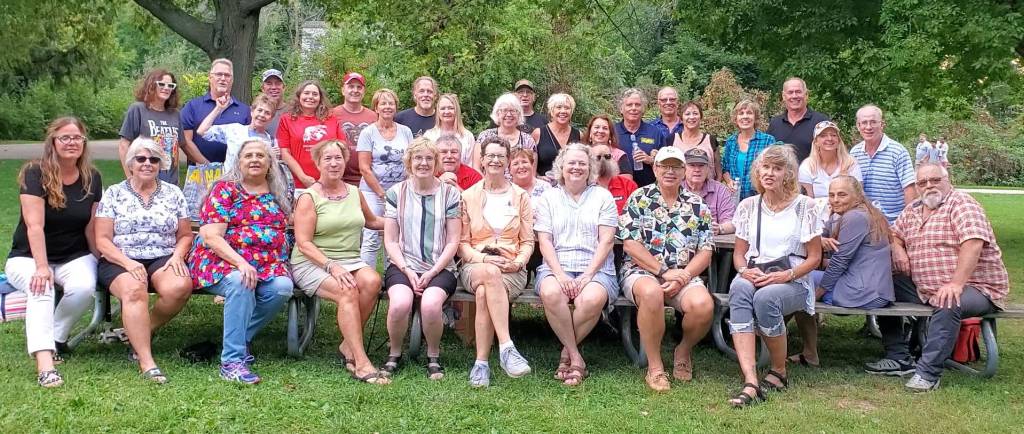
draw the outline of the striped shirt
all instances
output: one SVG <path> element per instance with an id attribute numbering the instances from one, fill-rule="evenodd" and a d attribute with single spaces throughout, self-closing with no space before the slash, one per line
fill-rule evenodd
<path id="1" fill-rule="evenodd" d="M 738 141 L 738 133 L 732 135 L 726 141 L 722 159 L 722 170 L 735 180 L 740 192 L 739 200 L 755 195 L 750 179 L 752 163 L 761 152 L 776 141 L 772 135 L 756 130 L 754 136 L 750 139 L 747 152 L 740 151 Z"/>
<path id="2" fill-rule="evenodd" d="M 399 226 L 399 242 L 407 266 L 417 273 L 423 273 L 429 270 L 439 259 L 444 249 L 449 235 L 446 229 L 446 220 L 451 219 L 459 219 L 461 215 L 461 197 L 458 189 L 445 183 L 441 183 L 437 190 L 432 194 L 423 195 L 416 193 L 408 181 L 402 181 L 388 189 L 385 195 L 385 218 L 396 219 Z M 445 268 L 454 271 L 454 263 L 448 263 Z"/>
<path id="3" fill-rule="evenodd" d="M 901 144 L 890 139 L 887 135 L 883 135 L 881 142 L 873 157 L 868 155 L 865 148 L 865 142 L 860 142 L 851 149 L 850 153 L 857 161 L 863 177 L 863 184 L 866 196 L 881 210 L 891 225 L 905 207 L 904 189 L 914 183 L 916 179 L 911 158 L 908 151 Z"/>
<path id="4" fill-rule="evenodd" d="M 583 191 L 577 203 L 561 186 L 547 189 L 540 198 L 534 199 L 536 214 L 535 232 L 550 233 L 560 266 L 567 272 L 583 272 L 587 270 L 596 254 L 598 247 L 599 236 L 598 231 L 600 226 L 616 228 L 618 224 L 618 215 L 614 199 L 609 191 L 596 185 L 590 185 Z M 614 276 L 613 255 L 608 255 L 600 271 Z"/>

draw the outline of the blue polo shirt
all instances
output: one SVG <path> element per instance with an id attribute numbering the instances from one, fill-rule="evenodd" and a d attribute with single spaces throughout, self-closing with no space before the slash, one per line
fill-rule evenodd
<path id="1" fill-rule="evenodd" d="M 216 102 L 209 92 L 203 95 L 188 101 L 180 113 L 182 129 L 195 131 L 202 122 L 216 107 Z M 215 119 L 213 125 L 221 125 L 235 123 L 246 125 L 251 124 L 251 111 L 249 106 L 240 102 L 232 97 L 232 101 L 228 108 Z M 197 134 L 193 134 L 193 141 L 205 158 L 211 162 L 224 162 L 226 155 L 227 144 L 220 142 L 209 141 Z"/>
<path id="2" fill-rule="evenodd" d="M 915 182 L 916 178 L 911 157 L 904 146 L 890 139 L 887 135 L 883 135 L 880 145 L 873 156 L 868 155 L 863 141 L 854 146 L 850 151 L 850 155 L 855 158 L 862 173 L 865 194 L 882 212 L 891 224 L 893 223 L 905 207 L 904 189 Z"/>
<path id="3" fill-rule="evenodd" d="M 666 138 L 657 127 L 649 123 L 641 121 L 639 128 L 635 131 L 628 131 L 620 120 L 614 127 L 618 145 L 626 153 L 624 157 L 627 161 L 629 168 L 633 168 L 633 144 L 638 145 L 643 152 L 650 154 L 654 150 L 659 149 L 665 146 Z M 649 164 L 643 164 L 642 170 L 633 170 L 633 178 L 639 188 L 655 182 L 653 167 Z"/>
<path id="4" fill-rule="evenodd" d="M 667 124 L 664 123 L 661 116 L 658 116 L 648 122 L 658 128 L 666 139 L 666 145 L 671 145 L 674 140 L 674 136 L 683 130 L 683 124 L 681 119 L 675 126 L 676 127 L 670 129 Z"/>

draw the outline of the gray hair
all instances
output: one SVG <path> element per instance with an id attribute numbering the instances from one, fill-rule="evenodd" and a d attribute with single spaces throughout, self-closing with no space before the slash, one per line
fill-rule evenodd
<path id="1" fill-rule="evenodd" d="M 231 182 L 241 182 L 243 178 L 241 167 L 242 161 L 241 157 L 246 146 L 254 143 L 262 146 L 270 161 L 268 167 L 267 180 L 270 192 L 274 198 L 274 200 L 285 214 L 290 214 L 292 207 L 292 199 L 289 195 L 285 181 L 278 170 L 279 163 L 277 158 L 271 148 L 271 144 L 264 140 L 259 138 L 251 138 L 242 142 L 238 152 L 239 156 L 235 165 L 228 167 L 224 167 L 223 174 L 221 180 Z"/>
<path id="2" fill-rule="evenodd" d="M 866 114 L 871 111 L 877 111 L 880 120 L 884 120 L 884 114 L 882 110 L 878 106 L 874 104 L 866 104 L 857 110 L 855 118 L 858 121 L 861 117 L 862 113 Z"/>
<path id="3" fill-rule="evenodd" d="M 915 174 L 922 169 L 928 167 L 933 167 L 939 169 L 940 173 L 945 177 L 949 176 L 948 170 L 940 164 L 932 162 L 926 162 L 919 164 L 915 170 Z"/>
<path id="4" fill-rule="evenodd" d="M 172 163 L 170 159 L 165 153 L 163 147 L 150 138 L 140 136 L 133 140 L 126 152 L 123 163 L 126 167 L 131 168 L 134 159 L 142 150 L 148 150 L 151 156 L 159 157 L 161 159 L 160 170 L 166 170 L 170 169 Z"/>
<path id="5" fill-rule="evenodd" d="M 455 144 L 461 155 L 462 148 L 462 144 L 460 140 L 456 135 L 449 133 L 442 133 L 434 142 L 436 147 L 440 148 L 444 144 Z"/>
<path id="6" fill-rule="evenodd" d="M 636 88 L 627 88 L 621 94 L 617 105 L 620 111 L 621 111 L 623 103 L 629 98 L 636 96 L 641 99 L 641 104 L 646 108 L 648 104 L 648 101 L 646 96 L 640 89 Z"/>
<path id="7" fill-rule="evenodd" d="M 507 106 L 515 109 L 518 114 L 518 120 L 517 125 L 521 125 L 525 123 L 525 118 L 522 107 L 518 98 L 514 93 L 505 93 L 498 97 L 493 106 L 492 111 L 490 116 L 492 121 L 497 125 L 500 125 L 501 118 L 498 114 L 499 110 Z"/>
<path id="8" fill-rule="evenodd" d="M 592 154 L 590 146 L 579 143 L 570 143 L 561 149 L 553 163 L 552 168 L 556 182 L 560 186 L 564 186 L 565 182 L 562 171 L 565 160 L 565 155 L 571 151 L 580 151 L 586 154 L 589 166 L 588 178 L 587 184 L 594 184 L 598 178 L 598 162 Z"/>
<path id="9" fill-rule="evenodd" d="M 210 70 L 212 71 L 213 67 L 217 65 L 217 64 L 221 64 L 225 65 L 233 70 L 233 65 L 232 61 L 226 58 L 217 58 L 212 61 Z"/>

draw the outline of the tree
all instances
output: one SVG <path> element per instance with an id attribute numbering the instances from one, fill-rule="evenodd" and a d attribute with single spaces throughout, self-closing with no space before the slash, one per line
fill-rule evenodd
<path id="1" fill-rule="evenodd" d="M 261 9 L 277 0 L 211 0 L 215 13 L 213 21 L 207 22 L 190 14 L 170 0 L 133 0 L 179 35 L 205 52 L 211 60 L 217 58 L 229 58 L 234 64 L 234 81 L 232 91 L 234 97 L 244 101 L 251 100 L 250 78 L 253 74 Z"/>

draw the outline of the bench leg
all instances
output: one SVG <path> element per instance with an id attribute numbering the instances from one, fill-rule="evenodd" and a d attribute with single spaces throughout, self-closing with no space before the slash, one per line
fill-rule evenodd
<path id="1" fill-rule="evenodd" d="M 69 339 L 67 343 L 72 350 L 87 338 L 95 333 L 105 318 L 109 318 L 110 296 L 108 291 L 98 291 L 94 295 L 94 311 L 90 322 L 85 329 L 80 332 Z"/>
<path id="2" fill-rule="evenodd" d="M 944 362 L 944 366 L 949 369 L 953 369 L 966 374 L 978 376 L 984 378 L 990 378 L 994 376 L 998 368 L 999 358 L 998 346 L 996 340 L 995 318 L 984 318 L 981 325 L 982 329 L 982 338 L 985 348 L 985 366 L 984 370 L 979 370 L 967 365 L 948 359 Z"/>
<path id="3" fill-rule="evenodd" d="M 634 365 L 639 368 L 645 368 L 647 365 L 647 360 L 644 348 L 641 341 L 635 320 L 636 313 L 637 311 L 635 307 L 622 307 L 618 309 L 620 312 L 620 323 L 619 332 L 623 345 L 624 350 L 627 356 Z"/>
<path id="4" fill-rule="evenodd" d="M 299 318 L 298 305 L 299 303 L 298 298 L 303 296 L 295 295 L 289 299 L 287 307 L 287 347 L 288 355 L 297 358 L 302 356 L 299 346 L 299 337 L 298 324 Z"/>
<path id="5" fill-rule="evenodd" d="M 302 301 L 305 308 L 305 319 L 304 326 L 301 337 L 299 341 L 298 354 L 303 355 L 305 351 L 311 343 L 314 335 L 318 318 L 320 307 L 320 298 L 316 296 L 311 297 L 304 297 Z"/>
<path id="6" fill-rule="evenodd" d="M 408 354 L 411 360 L 418 360 L 422 346 L 423 338 L 424 336 L 422 330 L 422 320 L 419 307 L 420 298 L 415 298 L 412 309 L 412 319 L 410 323 L 409 338 L 409 343 Z"/>

